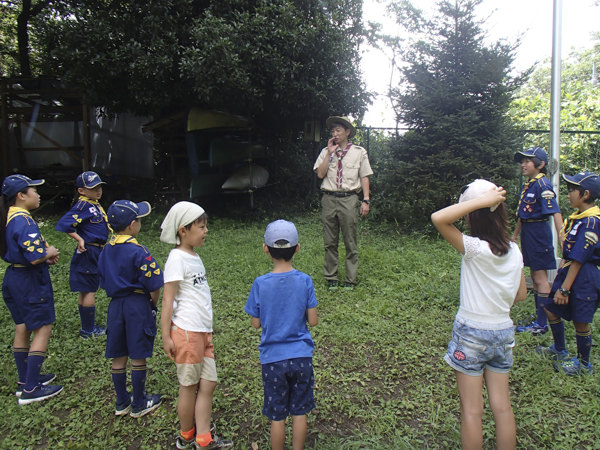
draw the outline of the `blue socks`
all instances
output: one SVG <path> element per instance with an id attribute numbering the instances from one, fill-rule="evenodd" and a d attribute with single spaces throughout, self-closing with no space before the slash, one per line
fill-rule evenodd
<path id="1" fill-rule="evenodd" d="M 555 349 L 558 351 L 562 351 L 566 350 L 565 339 L 564 323 L 561 318 L 560 318 L 555 321 L 550 320 L 549 323 L 553 336 Z"/>
<path id="2" fill-rule="evenodd" d="M 592 338 L 591 329 L 587 329 L 589 330 L 585 332 L 580 332 L 576 331 L 577 356 L 581 364 L 586 366 L 589 365 L 589 361 L 592 343 Z"/>
<path id="3" fill-rule="evenodd" d="M 131 377 L 131 381 L 133 389 L 133 396 L 134 400 L 133 403 L 137 406 L 142 404 L 144 400 L 144 392 L 146 379 L 147 369 L 147 365 L 138 366 L 132 365 Z"/>
<path id="4" fill-rule="evenodd" d="M 112 368 L 111 372 L 113 384 L 116 392 L 117 397 L 116 404 L 123 404 L 127 402 L 129 398 L 129 394 L 126 388 L 127 375 L 126 374 L 126 367 L 120 369 L 116 369 Z"/>
<path id="5" fill-rule="evenodd" d="M 29 348 L 19 348 L 13 347 L 13 354 L 17 368 L 18 374 L 18 383 L 24 384 L 26 380 L 27 372 L 27 360 L 28 356 Z"/>
<path id="6" fill-rule="evenodd" d="M 87 332 L 93 332 L 95 325 L 95 313 L 96 307 L 94 306 L 89 307 L 79 306 L 79 311 L 81 323 L 81 329 Z"/>
<path id="7" fill-rule="evenodd" d="M 33 351 L 28 353 L 27 362 L 27 372 L 24 390 L 30 392 L 38 386 L 39 382 L 39 377 L 46 353 L 42 352 Z"/>
<path id="8" fill-rule="evenodd" d="M 536 308 L 536 314 L 537 318 L 536 320 L 537 324 L 543 327 L 548 325 L 548 322 L 545 310 L 544 308 L 547 303 L 549 299 L 549 293 L 534 293 Z"/>

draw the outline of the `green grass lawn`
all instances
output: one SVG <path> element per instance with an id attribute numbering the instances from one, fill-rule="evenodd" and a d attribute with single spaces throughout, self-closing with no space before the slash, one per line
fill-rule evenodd
<path id="1" fill-rule="evenodd" d="M 287 218 L 296 221 L 302 250 L 293 258 L 295 267 L 313 277 L 318 300 L 319 325 L 311 330 L 315 341 L 315 395 L 317 407 L 309 416 L 308 449 L 345 449 L 460 448 L 459 402 L 453 372 L 443 360 L 458 304 L 460 256 L 444 241 L 416 236 L 405 236 L 393 229 L 362 221 L 359 230 L 359 283 L 353 292 L 328 293 L 322 274 L 323 248 L 319 213 Z M 78 338 L 79 322 L 75 294 L 71 293 L 68 284 L 69 261 L 75 245 L 66 235 L 54 232 L 56 218 L 44 219 L 41 229 L 48 242 L 61 250 L 60 264 L 51 268 L 57 315 L 43 372 L 54 372 L 65 389 L 58 397 L 36 404 L 18 406 L 15 394 L 16 370 L 11 352 L 14 326 L 4 302 L 0 306 L 0 449 L 138 449 L 174 448 L 174 438 L 179 429 L 176 408 L 178 386 L 174 364 L 163 354 L 160 333 L 156 340 L 154 357 L 148 360 L 147 392 L 164 394 L 164 404 L 154 413 L 139 419 L 113 416 L 115 398 L 110 375 L 110 361 L 104 358 L 105 337 L 87 341 Z M 214 343 L 220 382 L 215 394 L 213 415 L 219 435 L 234 440 L 236 449 L 269 448 L 269 422 L 261 415 L 262 389 L 258 348 L 261 332 L 253 328 L 243 308 L 254 278 L 269 271 L 272 264 L 261 248 L 267 220 L 256 223 L 226 219 L 209 220 L 209 233 L 205 246 L 199 252 L 206 267 L 214 306 Z M 512 399 L 517 423 L 519 448 L 587 449 L 600 448 L 600 389 L 598 376 L 567 378 L 553 371 L 552 364 L 534 352 L 538 343 L 551 344 L 551 336 L 535 337 L 519 334 L 515 351 L 515 364 L 511 373 Z M 161 218 L 157 214 L 143 220 L 139 241 L 148 247 L 163 267 L 171 247 L 159 241 Z M 495 427 L 487 404 L 484 419 L 484 449 L 495 448 Z M 531 298 L 513 308 L 514 321 L 527 319 L 533 309 Z M 98 321 L 104 324 L 108 300 L 103 292 L 97 295 Z M 575 339 L 572 324 L 566 324 L 568 349 L 575 352 Z M 592 351 L 592 361 L 600 372 L 600 354 L 596 345 Z M 600 338 L 594 327 L 594 340 Z"/>

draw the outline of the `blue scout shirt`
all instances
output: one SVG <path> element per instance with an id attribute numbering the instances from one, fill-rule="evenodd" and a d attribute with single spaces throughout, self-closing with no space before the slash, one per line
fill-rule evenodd
<path id="1" fill-rule="evenodd" d="M 560 212 L 553 187 L 549 180 L 541 173 L 524 184 L 517 212 L 518 217 L 524 220 L 541 220 L 545 219 L 549 216 Z"/>
<path id="2" fill-rule="evenodd" d="M 106 292 L 108 297 L 126 297 L 137 291 L 149 294 L 161 288 L 164 283 L 163 274 L 159 266 L 146 247 L 138 243 L 131 235 L 118 235 L 112 237 L 109 244 L 105 246 L 99 257 L 98 266 L 100 278 L 100 285 Z"/>
<path id="3" fill-rule="evenodd" d="M 9 263 L 30 266 L 32 262 L 37 260 L 46 256 L 46 250 L 47 244 L 41 233 L 37 224 L 33 219 L 28 210 L 14 206 L 9 208 L 7 217 L 6 234 L 6 240 L 7 252 L 2 258 Z"/>
<path id="4" fill-rule="evenodd" d="M 577 261 L 583 264 L 589 262 L 596 266 L 600 265 L 600 246 L 599 242 L 600 230 L 600 219 L 597 215 L 575 220 L 566 235 L 563 244 L 563 255 L 564 259 Z"/>
<path id="5" fill-rule="evenodd" d="M 78 201 L 58 222 L 55 229 L 60 232 L 69 233 L 77 233 L 87 243 L 105 244 L 108 238 L 109 232 L 109 228 L 106 215 L 101 205 L 96 201 L 91 200 L 84 196 L 80 196 Z"/>

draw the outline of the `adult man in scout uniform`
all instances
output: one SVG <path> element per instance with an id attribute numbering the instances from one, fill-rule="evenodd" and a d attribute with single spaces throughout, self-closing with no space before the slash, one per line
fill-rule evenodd
<path id="1" fill-rule="evenodd" d="M 341 229 L 346 250 L 344 290 L 352 290 L 356 282 L 358 265 L 357 230 L 358 217 L 357 210 L 360 204 L 360 215 L 364 218 L 369 212 L 370 207 L 369 192 L 369 176 L 373 174 L 366 150 L 348 141 L 357 133 L 347 117 L 331 116 L 326 121 L 327 126 L 331 131 L 332 137 L 328 142 L 328 146 L 322 150 L 313 168 L 319 178 L 323 179 L 321 186 L 323 192 L 322 203 L 322 220 L 325 251 L 324 276 L 329 282 L 329 291 L 337 290 L 339 280 L 338 275 L 338 253 L 339 231 Z M 358 195 L 363 190 L 363 200 L 360 202 Z"/>

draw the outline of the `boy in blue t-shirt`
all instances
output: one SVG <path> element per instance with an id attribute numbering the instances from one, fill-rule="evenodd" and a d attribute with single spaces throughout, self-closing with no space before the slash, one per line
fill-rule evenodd
<path id="1" fill-rule="evenodd" d="M 555 361 L 554 369 L 567 375 L 592 374 L 593 370 L 590 358 L 592 339 L 590 324 L 599 305 L 600 281 L 600 271 L 597 267 L 600 263 L 600 210 L 593 202 L 600 197 L 600 178 L 596 173 L 583 172 L 572 176 L 562 174 L 563 179 L 567 182 L 569 203 L 578 211 L 570 215 L 561 231 L 563 260 L 553 284 L 554 302 L 545 306 L 554 342 L 550 347 L 537 347 L 538 353 L 552 356 Z M 577 357 L 570 359 L 566 349 L 564 323 L 562 319 L 573 321 L 576 332 Z"/>
<path id="2" fill-rule="evenodd" d="M 111 373 L 117 398 L 116 402 L 115 415 L 123 415 L 129 413 L 133 417 L 140 417 L 156 409 L 161 403 L 161 395 L 146 395 L 145 388 L 147 370 L 146 359 L 152 357 L 154 341 L 157 332 L 156 319 L 157 304 L 164 280 L 162 271 L 146 247 L 138 243 L 136 239 L 141 227 L 141 218 L 146 216 L 152 211 L 148 202 L 135 203 L 127 200 L 117 200 L 107 210 L 108 222 L 116 233 L 100 254 L 98 265 L 100 285 L 111 299 L 108 309 L 107 320 L 107 336 L 105 357 L 113 359 Z M 129 357 L 132 361 L 131 370 L 132 396 L 128 392 L 126 386 L 126 367 Z"/>
<path id="3" fill-rule="evenodd" d="M 250 292 L 244 311 L 252 317 L 252 325 L 256 328 L 262 327 L 261 342 L 259 346 L 264 392 L 264 401 L 263 414 L 271 420 L 271 445 L 273 450 L 283 450 L 285 443 L 285 420 L 292 414 L 292 437 L 294 450 L 303 449 L 306 437 L 307 420 L 305 415 L 315 407 L 313 392 L 314 381 L 312 359 L 314 343 L 306 325 L 315 326 L 319 323 L 316 309 L 317 303 L 313 282 L 309 276 L 294 269 L 291 260 L 300 247 L 298 243 L 298 233 L 293 223 L 281 219 L 269 224 L 266 229 L 263 249 L 271 258 L 274 264 L 273 271 L 256 279 Z"/>

